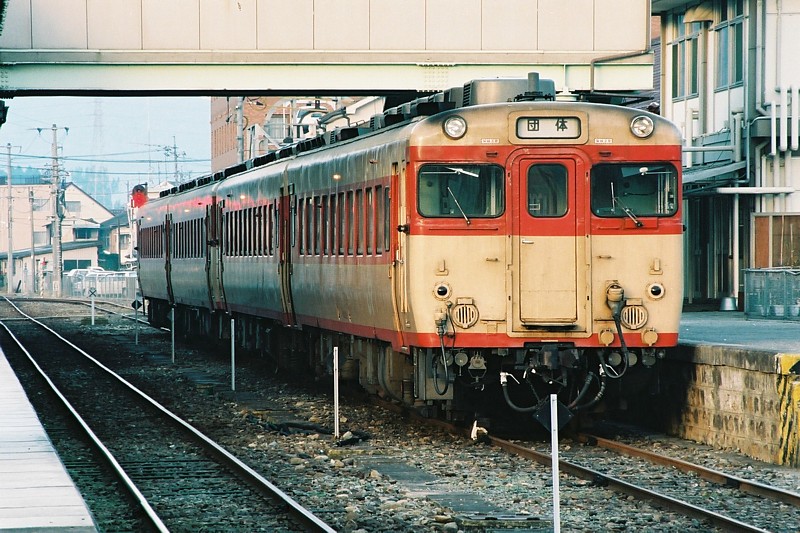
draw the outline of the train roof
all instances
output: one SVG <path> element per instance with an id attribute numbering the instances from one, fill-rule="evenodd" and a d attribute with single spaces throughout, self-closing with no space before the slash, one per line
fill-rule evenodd
<path id="1" fill-rule="evenodd" d="M 585 95 L 573 95 L 570 101 L 557 102 L 554 81 L 539 78 L 538 73 L 532 72 L 525 78 L 498 78 L 473 80 L 463 85 L 411 101 L 373 116 L 368 122 L 327 132 L 313 138 L 304 139 L 276 150 L 190 181 L 161 192 L 160 197 L 173 195 L 227 179 L 232 176 L 308 152 L 388 131 L 398 129 L 428 117 L 440 115 L 445 116 L 453 111 L 467 112 L 466 108 L 482 107 L 489 104 L 506 104 L 514 102 L 540 102 L 544 105 L 578 106 L 582 104 L 595 110 L 603 107 L 594 102 L 589 102 Z M 629 108 L 631 113 L 652 115 L 644 110 Z M 608 105 L 609 109 L 626 109 L 617 105 Z M 669 122 L 653 114 L 654 121 Z M 610 100 L 612 96 L 600 95 L 601 100 Z M 632 101 L 640 101 L 645 98 L 634 96 Z"/>

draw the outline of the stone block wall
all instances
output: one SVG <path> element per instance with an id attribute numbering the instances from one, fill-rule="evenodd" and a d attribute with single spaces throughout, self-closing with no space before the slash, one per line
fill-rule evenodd
<path id="1" fill-rule="evenodd" d="M 662 363 L 656 400 L 651 399 L 650 404 L 658 414 L 657 420 L 661 429 L 671 434 L 720 448 L 735 449 L 753 458 L 772 463 L 800 467 L 800 354 L 785 354 L 761 351 L 750 351 L 734 347 L 686 344 L 674 351 Z"/>

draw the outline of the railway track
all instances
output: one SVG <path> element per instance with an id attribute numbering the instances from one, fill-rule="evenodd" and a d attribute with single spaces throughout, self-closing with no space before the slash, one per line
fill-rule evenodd
<path id="1" fill-rule="evenodd" d="M 418 422 L 434 423 L 427 419 L 402 420 L 395 414 L 381 419 L 375 406 L 351 407 L 347 416 L 375 437 L 350 455 L 347 448 L 336 448 L 335 440 L 317 435 L 285 437 L 288 453 L 273 455 L 283 437 L 271 416 L 246 415 L 232 432 L 223 428 L 228 418 L 203 418 L 199 411 L 210 411 L 225 395 L 208 391 L 207 377 L 200 376 L 196 382 L 183 383 L 160 401 L 179 408 L 181 412 L 264 472 L 271 472 L 295 498 L 322 513 L 341 529 L 355 529 L 359 525 L 366 531 L 441 531 L 431 520 L 471 519 L 479 529 L 488 525 L 474 518 L 481 516 L 471 499 L 475 494 L 498 507 L 488 510 L 488 520 L 504 519 L 507 528 L 543 526 L 549 521 L 550 457 L 547 445 L 491 439 L 495 447 L 478 446 L 463 438 L 464 430 L 437 423 L 460 437 L 431 432 Z M 650 466 L 642 460 L 638 447 L 615 445 L 608 439 L 586 436 L 580 441 L 563 438 L 560 449 L 562 476 L 562 522 L 566 529 L 580 531 L 616 530 L 621 531 L 755 531 L 800 532 L 799 508 L 790 495 L 773 503 L 766 496 L 753 494 L 755 487 L 768 486 L 773 478 L 754 471 L 763 484 L 722 472 L 690 473 L 680 464 Z M 227 380 L 226 357 L 179 349 L 177 362 L 171 364 L 167 355 L 153 355 L 158 363 L 148 362 L 146 353 L 163 353 L 170 336 L 151 328 L 142 328 L 146 347 L 135 350 L 136 356 L 107 354 L 104 363 L 119 369 L 143 389 L 155 382 L 170 388 L 183 375 L 216 374 L 218 382 Z M 126 341 L 132 343 L 132 328 L 127 317 L 105 314 L 111 307 L 96 308 L 108 320 L 90 329 L 85 308 L 75 312 L 30 301 L 25 308 L 54 318 L 47 321 L 58 324 L 81 315 L 80 344 L 87 347 Z M 323 409 L 326 399 L 314 400 L 280 384 L 277 389 L 259 379 L 255 372 L 242 372 L 243 378 L 260 380 L 249 384 L 249 391 L 265 391 L 265 398 L 256 402 L 257 412 L 276 400 L 284 400 L 274 413 L 286 412 L 291 420 L 330 421 L 330 412 Z M 506 453 L 504 442 L 522 449 L 521 455 Z M 729 463 L 740 467 L 719 468 L 740 474 L 744 470 L 735 458 Z M 304 468 L 314 473 L 313 481 L 305 488 Z M 620 457 L 611 446 L 637 457 Z M 155 372 L 170 372 L 170 377 L 161 380 Z M 797 483 L 786 478 L 783 485 L 795 488 Z M 458 522 L 464 531 L 475 531 L 463 523 Z M 727 500 L 730 505 L 717 506 L 718 500 Z M 213 484 L 205 495 L 215 495 Z M 425 508 L 416 515 L 406 511 Z M 372 476 L 373 469 L 386 478 Z M 395 434 L 383 430 L 395 426 Z M 398 494 L 387 501 L 389 491 Z"/>
<path id="2" fill-rule="evenodd" d="M 137 516 L 129 518 L 134 528 L 155 531 L 184 530 L 267 531 L 334 531 L 331 527 L 244 463 L 176 415 L 50 328 L 6 300 L 2 305 L 3 345 L 8 357 L 18 365 L 23 358 L 36 368 L 92 443 L 94 448 L 130 495 Z M 216 495 L 214 506 L 207 503 L 209 495 Z M 12 320 L 11 306 L 21 319 Z"/>
<path id="3" fill-rule="evenodd" d="M 800 532 L 800 494 L 783 488 L 751 480 L 643 448 L 592 435 L 578 435 L 577 440 L 585 446 L 574 447 L 566 454 L 559 452 L 559 467 L 561 473 L 582 479 L 597 487 L 607 488 L 664 509 L 697 519 L 720 531 L 731 532 Z M 513 441 L 486 434 L 481 440 L 513 455 L 534 461 L 546 467 L 551 467 L 553 461 L 546 445 Z M 405 411 L 392 404 L 381 402 L 387 409 L 402 411 L 414 420 L 438 427 L 459 435 L 468 436 L 470 432 L 447 422 L 430 420 Z M 615 468 L 609 467 L 614 461 L 612 455 L 627 457 Z M 723 497 L 708 498 L 713 491 L 723 491 Z M 712 502 L 725 502 L 717 508 L 707 503 Z"/>

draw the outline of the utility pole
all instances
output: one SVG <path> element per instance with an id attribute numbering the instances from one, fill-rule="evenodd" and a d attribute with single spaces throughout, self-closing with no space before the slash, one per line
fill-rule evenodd
<path id="1" fill-rule="evenodd" d="M 178 155 L 176 141 L 175 136 L 173 136 L 173 146 L 172 148 L 174 160 L 174 165 L 175 169 L 174 174 L 176 185 L 179 181 L 178 160 Z"/>
<path id="2" fill-rule="evenodd" d="M 57 132 L 59 128 L 53 123 L 52 128 L 53 138 L 51 150 L 52 154 L 52 184 L 51 191 L 53 202 L 53 221 L 52 232 L 53 268 L 52 291 L 53 295 L 57 297 L 61 297 L 62 254 L 62 228 L 63 212 L 61 203 L 61 193 L 58 158 L 58 147 Z"/>
<path id="3" fill-rule="evenodd" d="M 7 293 L 10 297 L 13 293 L 14 269 L 15 268 L 13 254 L 12 229 L 12 181 L 11 152 L 12 146 L 9 142 L 7 145 L 7 198 L 8 203 L 7 222 L 7 248 L 8 252 L 6 273 Z"/>
<path id="4" fill-rule="evenodd" d="M 244 105 L 244 97 L 239 97 L 239 102 L 236 108 L 237 148 L 237 163 L 244 162 L 244 110 L 243 112 Z"/>
<path id="5" fill-rule="evenodd" d="M 35 295 L 37 292 L 37 270 L 35 254 L 35 239 L 34 212 L 34 193 L 32 188 L 29 188 L 30 218 L 30 226 L 31 248 L 30 254 L 31 260 L 31 271 L 32 275 L 31 284 L 31 292 Z"/>

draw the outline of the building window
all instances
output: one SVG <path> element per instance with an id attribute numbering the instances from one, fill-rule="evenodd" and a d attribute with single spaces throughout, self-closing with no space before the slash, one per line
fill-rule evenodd
<path id="1" fill-rule="evenodd" d="M 75 216 L 79 216 L 81 211 L 81 201 L 66 201 L 65 203 L 66 209 L 71 215 Z"/>
<path id="2" fill-rule="evenodd" d="M 754 268 L 800 268 L 800 214 L 767 214 L 763 215 L 757 214 L 754 218 Z"/>
<path id="3" fill-rule="evenodd" d="M 75 240 L 89 240 L 94 238 L 94 231 L 90 228 L 74 228 L 74 236 Z"/>
<path id="4" fill-rule="evenodd" d="M 674 17 L 674 30 L 675 38 L 670 44 L 672 59 L 672 99 L 679 99 L 688 97 L 697 96 L 699 89 L 699 37 L 702 24 L 698 22 L 685 24 L 683 13 Z"/>
<path id="5" fill-rule="evenodd" d="M 744 15 L 744 0 L 736 0 L 731 2 L 724 1 L 719 3 L 720 22 L 715 26 L 717 53 L 716 89 L 722 89 L 743 83 L 744 49 L 743 25 Z"/>

